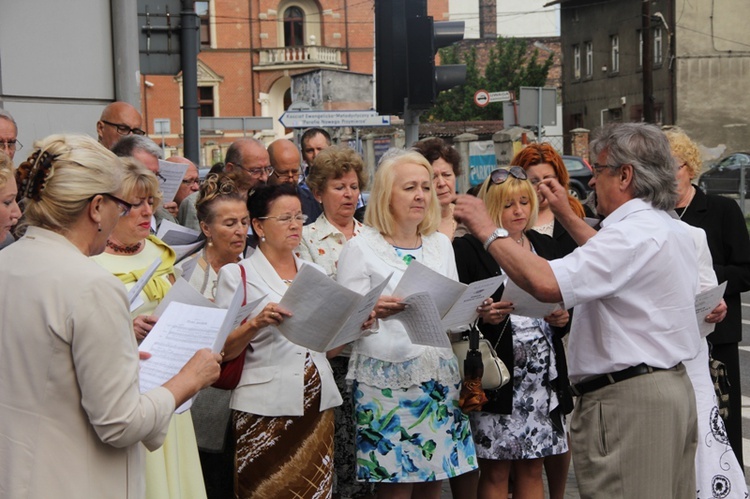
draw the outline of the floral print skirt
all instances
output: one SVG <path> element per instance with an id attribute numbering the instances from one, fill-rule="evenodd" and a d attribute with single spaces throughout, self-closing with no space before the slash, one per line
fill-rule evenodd
<path id="1" fill-rule="evenodd" d="M 568 452 L 567 433 L 564 428 L 555 428 L 549 414 L 557 405 L 557 398 L 550 384 L 550 376 L 555 377 L 554 353 L 540 328 L 534 325 L 533 319 L 525 318 L 513 323 L 513 347 L 514 351 L 513 382 L 513 405 L 511 414 L 496 414 L 485 412 L 471 412 L 471 424 L 474 435 L 478 457 L 483 459 L 498 460 L 532 459 Z"/>
<path id="2" fill-rule="evenodd" d="M 382 389 L 354 381 L 353 388 L 356 418 L 357 476 L 359 481 L 397 483 L 422 482 L 440 480 L 460 475 L 477 469 L 476 455 L 468 418 L 461 410 L 458 404 L 460 383 L 446 384 L 431 380 L 420 385 L 406 388 Z"/>

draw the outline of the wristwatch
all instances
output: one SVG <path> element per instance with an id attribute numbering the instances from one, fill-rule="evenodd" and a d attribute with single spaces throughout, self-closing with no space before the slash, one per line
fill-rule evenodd
<path id="1" fill-rule="evenodd" d="M 484 243 L 484 247 L 485 251 L 488 251 L 489 247 L 496 239 L 501 238 L 506 238 L 510 235 L 507 230 L 503 228 L 497 228 L 487 239 Z"/>

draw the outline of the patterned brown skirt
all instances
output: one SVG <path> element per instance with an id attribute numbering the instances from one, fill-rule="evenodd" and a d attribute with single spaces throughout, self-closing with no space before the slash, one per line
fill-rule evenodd
<path id="1" fill-rule="evenodd" d="M 304 416 L 276 417 L 261 416 L 233 410 L 234 431 L 237 444 L 235 464 L 235 495 L 238 499 L 295 498 L 323 499 L 331 497 L 333 477 L 333 454 L 334 418 L 333 409 L 319 412 L 321 383 L 320 378 L 309 354 L 305 364 Z"/>

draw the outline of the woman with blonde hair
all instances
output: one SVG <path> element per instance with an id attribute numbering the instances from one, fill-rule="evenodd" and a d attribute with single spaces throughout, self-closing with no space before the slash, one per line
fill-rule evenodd
<path id="1" fill-rule="evenodd" d="M 0 305 L 4 322 L 0 339 L 0 480 L 4 496 L 16 498 L 58 497 L 63 498 L 104 497 L 137 499 L 144 496 L 143 444 L 152 451 L 162 445 L 175 409 L 218 378 L 220 356 L 206 349 L 198 351 L 179 373 L 162 386 L 141 395 L 139 384 L 139 356 L 128 307 L 128 300 L 121 282 L 88 258 L 102 251 L 113 228 L 132 207 L 121 190 L 122 168 L 119 159 L 88 136 L 53 135 L 36 143 L 31 157 L 18 168 L 17 179 L 25 211 L 25 233 L 21 239 L 0 253 Z"/>
<path id="2" fill-rule="evenodd" d="M 121 159 L 124 166 L 121 190 L 123 197 L 131 206 L 128 214 L 120 218 L 106 242 L 104 251 L 92 259 L 115 276 L 130 290 L 154 261 L 159 259 L 160 263 L 152 278 L 148 281 L 139 295 L 142 304 L 131 312 L 136 339 L 140 343 L 155 325 L 158 317 L 151 315 L 171 287 L 175 278 L 174 270 L 175 252 L 161 240 L 150 234 L 152 217 L 155 207 L 160 205 L 161 195 L 158 181 L 155 175 L 137 160 L 126 157 Z M 202 478 L 196 438 L 190 409 L 173 417 L 163 446 L 146 456 L 146 492 L 148 498 L 192 498 L 201 499 L 206 497 L 205 485 Z"/>
<path id="3" fill-rule="evenodd" d="M 378 497 L 407 497 L 436 498 L 440 496 L 441 481 L 476 469 L 475 451 L 467 416 L 459 408 L 460 377 L 457 360 L 451 349 L 412 344 L 404 327 L 397 319 L 404 306 L 399 297 L 391 296 L 409 264 L 415 260 L 452 279 L 457 279 L 455 262 L 449 239 L 437 231 L 440 220 L 440 207 L 434 191 L 432 167 L 422 155 L 414 151 L 387 153 L 378 167 L 365 216 L 365 226 L 358 236 L 347 242 L 340 256 L 337 279 L 345 286 L 362 294 L 392 275 L 375 308 L 377 318 L 395 318 L 382 322 L 378 333 L 359 340 L 354 344 L 347 377 L 352 380 L 356 414 L 357 476 L 360 481 L 378 483 Z"/>
<path id="4" fill-rule="evenodd" d="M 16 200 L 17 194 L 17 188 L 14 176 L 13 164 L 9 156 L 0 151 L 0 244 L 2 244 L 8 236 L 12 228 L 18 221 L 21 215 L 21 212 Z"/>
<path id="5" fill-rule="evenodd" d="M 558 310 L 543 319 L 514 315 L 511 303 L 502 300 L 502 287 L 493 296 L 493 303 L 482 313 L 479 327 L 511 372 L 513 380 L 500 390 L 486 391 L 489 401 L 481 410 L 470 415 L 480 468 L 478 498 L 507 497 L 511 467 L 514 471 L 513 497 L 541 499 L 544 493 L 542 477 L 543 458 L 569 452 L 565 426 L 565 412 L 560 409 L 567 382 L 554 348 L 555 338 L 566 333 L 570 314 L 565 310 Z M 507 230 L 511 239 L 528 251 L 550 259 L 560 257 L 559 247 L 551 238 L 531 230 L 537 219 L 538 199 L 534 188 L 521 166 L 494 170 L 482 185 L 478 197 L 483 200 L 493 221 Z M 453 241 L 460 281 L 470 283 L 503 273 L 498 264 L 473 235 L 466 235 Z"/>

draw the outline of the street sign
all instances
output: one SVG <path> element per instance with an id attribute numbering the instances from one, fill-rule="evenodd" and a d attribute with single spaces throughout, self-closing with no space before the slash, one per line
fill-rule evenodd
<path id="1" fill-rule="evenodd" d="M 491 101 L 490 100 L 490 93 L 483 89 L 475 91 L 474 97 L 474 101 L 476 105 L 480 107 L 484 107 L 488 105 Z"/>
<path id="2" fill-rule="evenodd" d="M 199 120 L 200 129 L 205 131 L 210 130 L 273 130 L 273 118 L 269 117 L 259 117 L 241 116 L 239 117 L 200 117 Z"/>
<path id="3" fill-rule="evenodd" d="M 182 69 L 180 57 L 181 48 L 180 27 L 182 4 L 181 0 L 137 0 L 139 35 L 140 73 L 146 75 L 175 75 Z"/>
<path id="4" fill-rule="evenodd" d="M 556 89 L 551 87 L 520 87 L 520 91 L 519 106 L 520 110 L 519 123 L 522 126 L 552 126 L 556 125 Z"/>
<path id="5" fill-rule="evenodd" d="M 286 111 L 279 119 L 280 123 L 287 128 L 305 128 L 316 127 L 325 128 L 348 127 L 367 127 L 390 126 L 390 116 L 381 116 L 375 111 Z"/>
<path id="6" fill-rule="evenodd" d="M 508 91 L 501 91 L 497 92 L 489 92 L 489 103 L 500 102 L 507 102 L 513 100 L 512 92 Z"/>

